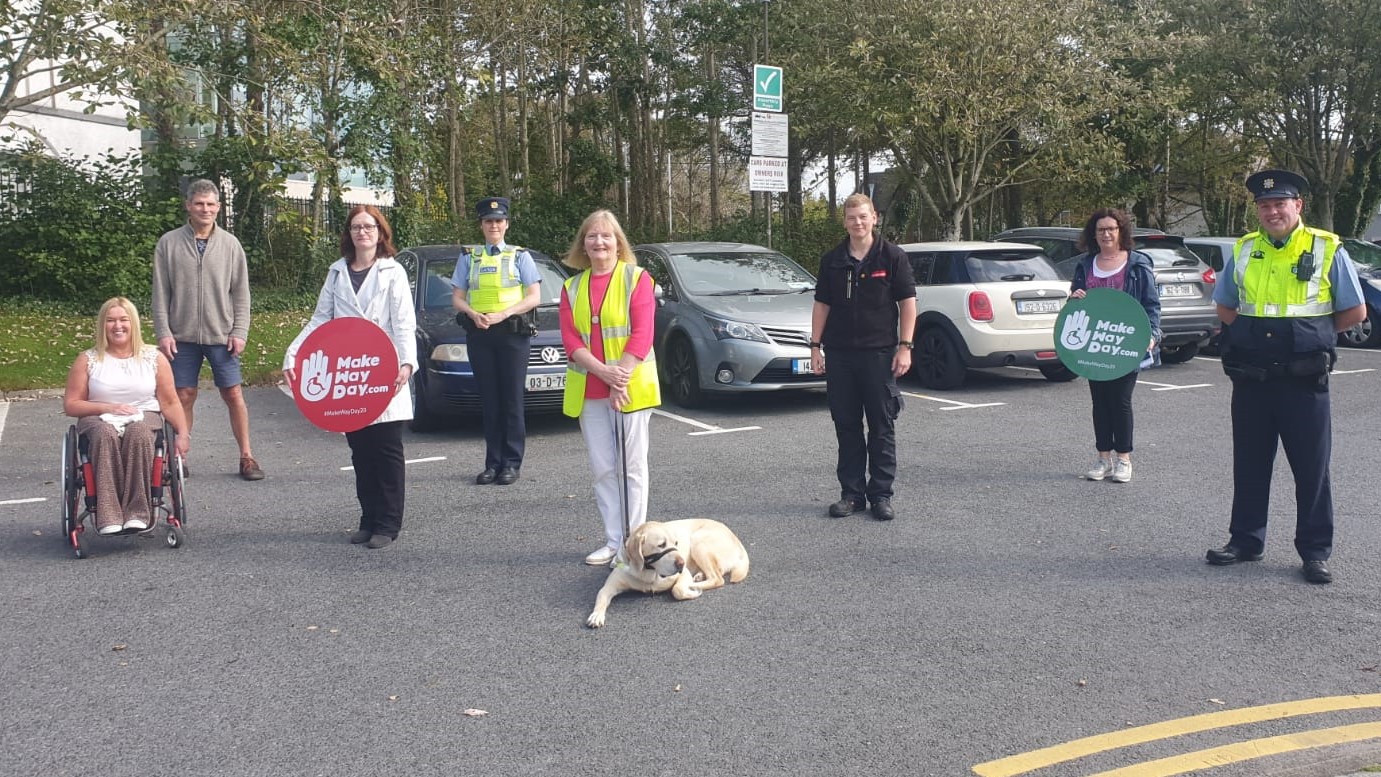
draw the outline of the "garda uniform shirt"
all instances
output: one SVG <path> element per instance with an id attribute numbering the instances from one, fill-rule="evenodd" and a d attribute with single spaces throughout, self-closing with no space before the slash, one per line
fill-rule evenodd
<path id="1" fill-rule="evenodd" d="M 860 260 L 850 256 L 848 237 L 822 257 L 814 299 L 830 307 L 821 340 L 825 348 L 876 349 L 894 347 L 898 344 L 899 301 L 916 297 L 914 277 L 908 257 L 898 246 L 875 235 L 869 253 Z"/>

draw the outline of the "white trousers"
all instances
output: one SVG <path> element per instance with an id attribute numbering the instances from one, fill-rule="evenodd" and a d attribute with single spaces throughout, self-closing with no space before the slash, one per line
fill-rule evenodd
<path id="1" fill-rule="evenodd" d="M 650 408 L 625 414 L 614 410 L 605 399 L 586 399 L 579 420 L 582 433 L 589 454 L 597 505 L 602 518 L 608 547 L 620 548 L 624 541 L 624 509 L 620 494 L 625 472 L 627 484 L 626 498 L 630 531 L 646 521 L 648 489 L 648 456 Z M 624 461 L 620 461 L 619 415 L 622 419 Z"/>

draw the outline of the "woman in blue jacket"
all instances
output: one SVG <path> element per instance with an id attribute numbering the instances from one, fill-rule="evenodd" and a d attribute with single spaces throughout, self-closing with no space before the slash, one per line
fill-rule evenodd
<path id="1" fill-rule="evenodd" d="M 1094 211 L 1085 225 L 1078 247 L 1089 252 L 1076 266 L 1071 285 L 1071 298 L 1082 298 L 1089 288 L 1110 288 L 1125 292 L 1141 303 L 1150 322 L 1153 340 L 1148 344 L 1148 360 L 1141 365 L 1146 367 L 1157 359 L 1160 338 L 1160 302 L 1151 259 L 1143 253 L 1134 250 L 1129 216 L 1122 210 L 1105 208 Z M 1107 478 L 1119 483 L 1129 482 L 1132 475 L 1133 425 L 1132 396 L 1139 370 L 1133 370 L 1125 376 L 1111 380 L 1090 380 L 1095 440 L 1098 458 L 1084 477 L 1097 481 Z"/>

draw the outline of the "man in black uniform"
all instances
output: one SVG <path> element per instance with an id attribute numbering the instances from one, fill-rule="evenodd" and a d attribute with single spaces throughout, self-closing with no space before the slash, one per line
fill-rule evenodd
<path id="1" fill-rule="evenodd" d="M 844 220 L 848 237 L 822 257 L 814 299 L 810 348 L 812 368 L 816 374 L 825 374 L 828 400 L 838 442 L 837 474 L 841 487 L 841 500 L 829 506 L 829 515 L 840 518 L 862 511 L 869 502 L 875 519 L 890 520 L 896 516 L 891 502 L 896 471 L 895 421 L 903 402 L 895 379 L 910 370 L 912 341 L 916 318 L 916 295 L 913 272 L 906 254 L 899 247 L 874 234 L 877 217 L 871 198 L 855 193 L 844 202 Z M 867 418 L 866 444 L 861 420 Z"/>
<path id="2" fill-rule="evenodd" d="M 1295 479 L 1297 507 L 1296 548 L 1303 561 L 1302 573 L 1309 583 L 1330 583 L 1333 577 L 1326 564 L 1332 549 L 1333 519 L 1329 474 L 1331 423 L 1328 376 L 1336 357 L 1336 333 L 1365 320 L 1366 312 L 1357 275 L 1337 235 L 1303 225 L 1301 218 L 1306 179 L 1284 170 L 1266 170 L 1250 176 L 1245 183 L 1255 198 L 1260 230 L 1242 237 L 1219 277 L 1214 297 L 1224 327 L 1221 342 L 1222 366 L 1232 381 L 1233 463 L 1234 493 L 1228 544 L 1207 552 L 1208 564 L 1227 565 L 1263 558 L 1270 484 L 1278 443 L 1283 445 Z"/>

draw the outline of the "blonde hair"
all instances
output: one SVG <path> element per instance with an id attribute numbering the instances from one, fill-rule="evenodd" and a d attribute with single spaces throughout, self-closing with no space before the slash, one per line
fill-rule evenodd
<path id="1" fill-rule="evenodd" d="M 876 209 L 874 203 L 868 195 L 861 193 L 855 193 L 848 196 L 844 202 L 841 211 L 846 211 L 853 208 L 866 207 L 871 211 L 876 213 Z"/>
<path id="2" fill-rule="evenodd" d="M 138 354 L 143 350 L 142 332 L 139 314 L 135 305 L 129 299 L 122 297 L 112 297 L 102 305 L 96 319 L 95 348 L 98 359 L 103 359 L 108 351 L 109 344 L 105 328 L 106 317 L 113 307 L 121 307 L 130 319 L 130 338 L 134 356 Z"/>
<path id="3" fill-rule="evenodd" d="M 600 209 L 593 212 L 584 219 L 564 260 L 565 264 L 576 269 L 582 270 L 591 268 L 591 261 L 584 248 L 584 239 L 596 223 L 603 222 L 612 230 L 616 240 L 616 259 L 630 265 L 636 265 L 637 261 L 630 244 L 616 216 L 608 209 Z"/>

